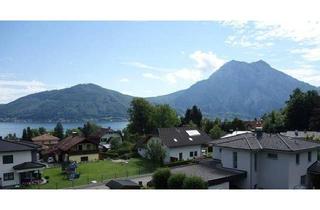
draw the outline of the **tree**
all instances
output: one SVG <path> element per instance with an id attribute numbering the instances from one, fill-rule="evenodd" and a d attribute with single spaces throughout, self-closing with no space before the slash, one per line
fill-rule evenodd
<path id="1" fill-rule="evenodd" d="M 160 168 L 162 169 L 157 169 L 152 176 L 152 181 L 155 188 L 156 189 L 167 189 L 168 187 L 168 180 L 171 175 L 170 169 L 166 168 Z"/>
<path id="2" fill-rule="evenodd" d="M 235 130 L 239 131 L 239 130 L 241 131 L 246 130 L 245 125 L 243 121 L 237 118 L 234 118 L 231 124 L 232 124 L 232 129 Z"/>
<path id="3" fill-rule="evenodd" d="M 203 178 L 195 176 L 190 176 L 192 177 L 186 177 L 184 180 L 183 185 L 183 189 L 206 189 L 208 188 L 206 182 L 201 179 Z"/>
<path id="4" fill-rule="evenodd" d="M 88 123 L 84 124 L 83 128 L 79 128 L 85 137 L 87 137 L 94 133 L 99 129 L 101 128 L 100 126 L 96 125 L 97 124 L 90 122 L 86 122 Z"/>
<path id="5" fill-rule="evenodd" d="M 152 161 L 155 165 L 162 165 L 164 160 L 166 156 L 166 151 L 164 147 L 162 145 L 160 139 L 152 138 L 151 138 L 147 144 L 146 149 L 146 157 Z"/>
<path id="6" fill-rule="evenodd" d="M 285 117 L 281 111 L 273 111 L 269 114 L 264 116 L 263 119 L 263 129 L 265 132 L 272 133 L 276 133 L 281 132 L 285 130 L 285 123 L 284 121 Z"/>
<path id="7" fill-rule="evenodd" d="M 152 125 L 152 121 L 153 107 L 149 102 L 142 98 L 134 98 L 131 102 L 130 107 L 128 111 L 129 117 L 129 124 L 128 126 L 130 133 L 137 133 L 141 135 L 152 132 L 154 126 Z"/>
<path id="8" fill-rule="evenodd" d="M 27 135 L 27 139 L 25 140 L 31 141 L 31 140 L 33 137 L 32 131 L 30 127 L 27 127 L 27 133 L 26 131 Z"/>
<path id="9" fill-rule="evenodd" d="M 22 140 L 28 140 L 27 130 L 25 129 L 23 129 Z"/>
<path id="10" fill-rule="evenodd" d="M 80 135 L 82 135 L 82 131 L 78 128 L 74 128 L 72 129 L 67 129 L 65 135 L 66 136 L 70 136 L 74 133 L 76 133 Z"/>
<path id="11" fill-rule="evenodd" d="M 58 122 L 55 127 L 54 130 L 53 135 L 61 139 L 63 139 L 64 135 L 64 130 L 63 126 L 61 122 Z"/>
<path id="12" fill-rule="evenodd" d="M 110 147 L 112 150 L 116 150 L 120 148 L 121 144 L 121 142 L 120 138 L 116 137 L 111 137 L 110 142 Z"/>
<path id="13" fill-rule="evenodd" d="M 10 133 L 3 139 L 8 140 L 16 140 L 19 138 L 16 137 L 16 133 L 12 134 Z"/>
<path id="14" fill-rule="evenodd" d="M 39 127 L 38 131 L 40 135 L 42 135 L 46 133 L 47 133 L 47 132 L 46 128 L 42 127 Z"/>
<path id="15" fill-rule="evenodd" d="M 215 126 L 210 130 L 209 134 L 211 138 L 216 139 L 220 138 L 223 134 L 223 130 L 221 129 L 219 125 L 215 124 L 217 125 L 213 125 Z"/>
<path id="16" fill-rule="evenodd" d="M 156 105 L 154 108 L 153 114 L 151 117 L 155 128 L 174 127 L 179 125 L 180 124 L 180 120 L 175 110 L 172 109 L 169 105 L 165 104 L 163 105 Z"/>
<path id="17" fill-rule="evenodd" d="M 204 119 L 203 119 L 201 123 L 202 127 L 202 130 L 208 134 L 209 134 L 210 131 L 213 127 L 214 126 L 214 122 L 211 120 L 206 118 Z"/>
<path id="18" fill-rule="evenodd" d="M 195 104 L 191 109 L 187 109 L 185 115 L 184 119 L 183 120 L 183 124 L 187 124 L 191 121 L 196 124 L 199 128 L 201 127 L 202 115 L 201 111 Z"/>
<path id="19" fill-rule="evenodd" d="M 183 189 L 183 184 L 186 177 L 185 174 L 179 173 L 175 174 L 173 174 L 169 177 L 168 182 L 168 188 L 171 189 Z"/>

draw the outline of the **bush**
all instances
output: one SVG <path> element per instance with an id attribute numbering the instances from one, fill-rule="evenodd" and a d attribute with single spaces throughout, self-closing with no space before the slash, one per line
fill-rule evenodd
<path id="1" fill-rule="evenodd" d="M 125 160 L 129 159 L 133 157 L 133 153 L 125 153 L 127 154 L 120 155 L 119 158 L 121 159 L 125 159 Z"/>
<path id="2" fill-rule="evenodd" d="M 50 177 L 48 176 L 43 177 L 47 180 L 49 180 Z"/>
<path id="3" fill-rule="evenodd" d="M 111 150 L 107 151 L 105 154 L 104 152 L 104 156 L 103 154 L 104 158 L 110 158 L 114 159 L 115 158 L 119 158 L 119 154 L 115 151 L 114 150 Z"/>
<path id="4" fill-rule="evenodd" d="M 183 184 L 186 177 L 185 174 L 179 173 L 178 174 L 174 174 L 169 177 L 168 182 L 168 188 L 171 189 L 183 189 Z"/>
<path id="5" fill-rule="evenodd" d="M 156 171 L 152 177 L 152 182 L 156 190 L 157 189 L 166 189 L 169 187 L 167 186 L 168 180 L 171 175 L 170 169 L 166 168 L 162 168 L 157 170 Z"/>
<path id="6" fill-rule="evenodd" d="M 189 177 L 186 177 L 184 180 L 183 185 L 183 189 L 207 189 L 207 185 L 205 181 L 203 181 L 201 177 L 193 176 Z"/>
<path id="7" fill-rule="evenodd" d="M 111 137 L 110 144 L 111 149 L 113 150 L 117 150 L 121 145 L 121 140 L 122 139 L 118 138 Z"/>

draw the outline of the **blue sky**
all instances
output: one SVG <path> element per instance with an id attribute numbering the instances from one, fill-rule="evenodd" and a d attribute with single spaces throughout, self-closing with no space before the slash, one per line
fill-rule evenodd
<path id="1" fill-rule="evenodd" d="M 166 94 L 187 88 L 199 80 L 205 79 L 226 62 L 233 59 L 250 62 L 262 59 L 274 67 L 296 78 L 320 87 L 320 22 L 246 22 L 234 21 L 222 22 L 146 22 L 48 22 L 41 22 L 0 22 L 0 103 L 6 103 L 28 94 L 45 90 L 58 89 L 72 86 L 81 83 L 94 83 L 106 88 L 111 89 L 135 96 L 154 96 Z"/>

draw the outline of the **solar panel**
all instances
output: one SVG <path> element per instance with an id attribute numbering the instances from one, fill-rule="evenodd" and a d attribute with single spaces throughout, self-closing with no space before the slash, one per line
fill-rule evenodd
<path id="1" fill-rule="evenodd" d="M 198 130 L 186 130 L 186 132 L 187 132 L 189 136 L 194 136 L 201 135 Z"/>

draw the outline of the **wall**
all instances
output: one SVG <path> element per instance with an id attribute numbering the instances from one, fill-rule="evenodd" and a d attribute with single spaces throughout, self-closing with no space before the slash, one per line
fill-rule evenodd
<path id="1" fill-rule="evenodd" d="M 218 147 L 213 147 L 213 159 L 216 159 L 221 160 L 221 155 L 220 148 Z"/>
<path id="2" fill-rule="evenodd" d="M 76 155 L 71 155 L 69 156 L 69 160 L 72 161 L 81 162 L 81 157 L 88 157 L 88 161 L 94 161 L 99 160 L 99 155 L 97 152 L 96 154 L 92 154 Z"/>
<path id="3" fill-rule="evenodd" d="M 312 158 L 310 162 L 308 160 L 308 151 L 306 151 L 299 153 L 300 155 L 300 163 L 298 166 L 296 163 L 296 155 L 294 154 L 291 155 L 291 159 L 289 167 L 289 178 L 288 187 L 289 189 L 293 189 L 301 184 L 301 176 L 306 175 L 307 175 L 307 170 L 316 160 L 317 162 L 317 150 L 313 150 L 312 153 Z"/>
<path id="4" fill-rule="evenodd" d="M 165 163 L 169 163 L 170 161 L 170 157 L 180 158 L 179 157 L 179 153 L 180 153 L 184 154 L 182 156 L 183 158 L 181 159 L 186 160 L 193 159 L 195 158 L 194 157 L 190 157 L 190 153 L 191 151 L 193 152 L 197 151 L 197 157 L 195 157 L 196 158 L 200 157 L 202 156 L 201 149 L 201 145 L 197 145 L 193 146 L 189 146 L 173 148 L 166 148 L 166 157 L 164 161 Z"/>
<path id="5" fill-rule="evenodd" d="M 2 186 L 9 186 L 16 185 L 20 183 L 20 178 L 19 173 L 15 172 L 13 168 L 13 166 L 26 162 L 30 162 L 32 157 L 31 156 L 31 151 L 22 151 L 20 152 L 6 152 L 0 153 L 0 176 L 2 180 Z M 13 155 L 13 163 L 11 164 L 3 164 L 3 161 L 2 156 L 5 155 Z M 6 173 L 11 173 L 9 172 L 14 172 L 14 180 L 6 181 L 4 181 L 4 177 L 3 174 Z"/>
<path id="6" fill-rule="evenodd" d="M 221 162 L 223 167 L 229 168 L 233 168 L 233 152 L 237 152 L 237 168 L 235 169 L 247 171 L 247 177 L 241 181 L 237 183 L 238 187 L 248 189 L 252 188 L 258 183 L 257 174 L 259 167 L 256 173 L 254 170 L 254 152 L 243 150 L 236 150 L 224 148 L 220 148 L 222 149 L 221 154 Z"/>
<path id="7" fill-rule="evenodd" d="M 289 166 L 291 161 L 293 160 L 291 155 L 287 153 L 271 152 L 260 152 L 258 155 L 258 170 L 259 172 L 258 177 L 259 181 L 258 182 L 258 188 L 273 189 L 287 189 L 288 187 L 289 173 Z M 274 159 L 267 157 L 268 153 L 271 153 L 278 154 L 278 159 Z"/>

